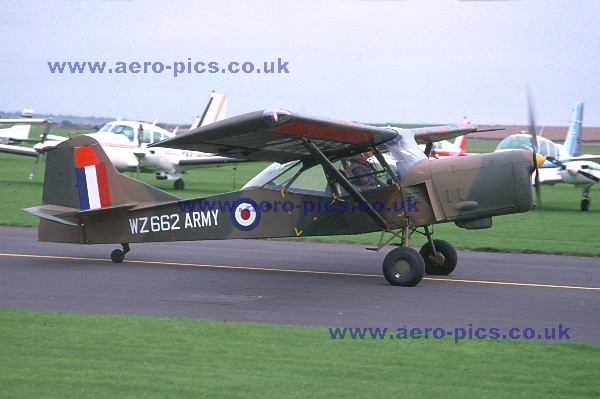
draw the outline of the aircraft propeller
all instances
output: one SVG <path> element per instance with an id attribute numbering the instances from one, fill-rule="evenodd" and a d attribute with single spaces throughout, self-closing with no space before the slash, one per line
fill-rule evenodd
<path id="1" fill-rule="evenodd" d="M 29 175 L 29 177 L 30 181 L 33 177 L 42 152 L 38 149 L 38 153 L 35 159 L 32 168 Z M 41 139 L 40 143 L 43 144 L 46 140 L 50 130 L 50 126 L 51 120 L 46 123 L 45 129 L 42 135 L 41 134 Z"/>
<path id="2" fill-rule="evenodd" d="M 534 180 L 536 196 L 536 202 L 540 209 L 542 209 L 542 203 L 538 163 L 539 149 L 536 130 L 534 113 L 533 109 L 531 93 L 528 89 L 527 92 L 528 114 L 528 132 L 531 136 L 532 150 L 533 162 L 535 170 L 535 175 Z"/>

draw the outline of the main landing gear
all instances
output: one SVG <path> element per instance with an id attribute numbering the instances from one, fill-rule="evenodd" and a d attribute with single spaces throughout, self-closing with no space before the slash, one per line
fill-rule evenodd
<path id="1" fill-rule="evenodd" d="M 115 263 L 122 263 L 124 259 L 126 253 L 130 252 L 130 248 L 128 243 L 122 243 L 122 250 L 120 249 L 116 249 L 111 252 L 111 260 Z"/>
<path id="2" fill-rule="evenodd" d="M 581 212 L 582 211 L 589 211 L 590 207 L 591 200 L 589 195 L 592 184 L 590 184 L 583 187 L 582 198 L 580 205 Z"/>
<path id="3" fill-rule="evenodd" d="M 452 245 L 446 241 L 442 240 L 434 240 L 431 233 L 427 227 L 425 227 L 425 234 L 428 238 L 428 242 L 424 244 L 418 252 L 412 248 L 408 247 L 411 232 L 406 226 L 402 240 L 402 246 L 394 249 L 388 253 L 383 263 L 383 273 L 385 278 L 391 285 L 412 287 L 416 285 L 421 281 L 425 274 L 434 275 L 449 275 L 456 267 L 458 258 L 456 251 Z"/>

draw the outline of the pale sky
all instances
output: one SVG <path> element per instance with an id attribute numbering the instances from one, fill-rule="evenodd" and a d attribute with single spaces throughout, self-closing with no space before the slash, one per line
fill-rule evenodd
<path id="1" fill-rule="evenodd" d="M 268 108 L 281 108 L 310 115 L 362 122 L 457 123 L 466 115 L 475 124 L 527 124 L 526 87 L 532 88 L 538 125 L 568 125 L 574 101 L 585 102 L 584 126 L 600 126 L 600 3 L 596 0 L 561 1 L 557 0 L 486 1 L 426 0 L 385 1 L 336 0 L 326 1 L 127 1 L 75 0 L 3 1 L 1 9 L 0 36 L 2 44 L 0 66 L 1 91 L 0 110 L 19 111 L 26 106 L 42 113 L 119 117 L 187 124 L 202 112 L 213 88 L 229 97 L 228 116 Z M 50 73 L 48 62 L 78 61 L 107 62 L 107 68 L 116 68 L 116 62 L 162 62 L 165 66 L 187 61 L 218 62 L 221 69 L 231 62 L 251 62 L 257 67 L 280 58 L 287 63 L 288 74 L 184 73 L 174 78 L 173 72 L 128 74 Z"/>

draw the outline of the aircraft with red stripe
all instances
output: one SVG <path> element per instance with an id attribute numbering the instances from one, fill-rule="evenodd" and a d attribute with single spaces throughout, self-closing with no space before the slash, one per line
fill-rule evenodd
<path id="1" fill-rule="evenodd" d="M 434 142 L 479 131 L 476 126 L 465 124 L 408 129 L 379 127 L 328 119 L 310 117 L 281 110 L 264 110 L 225 119 L 149 146 L 150 150 L 163 147 L 212 153 L 225 157 L 274 162 L 245 185 L 241 190 L 188 200 L 184 200 L 121 174 L 116 170 L 100 144 L 90 136 L 80 136 L 64 141 L 48 152 L 42 205 L 24 210 L 41 218 L 38 231 L 39 241 L 85 244 L 121 243 L 121 248 L 112 251 L 111 260 L 122 263 L 132 243 L 201 240 L 320 236 L 381 232 L 380 241 L 374 250 L 379 251 L 395 240 L 399 246 L 390 251 L 383 262 L 383 275 L 391 285 L 416 286 L 426 274 L 448 275 L 458 264 L 458 254 L 449 242 L 433 238 L 432 225 L 451 222 L 464 229 L 489 229 L 495 216 L 529 211 L 533 206 L 530 175 L 545 161 L 543 157 L 528 151 L 515 151 L 430 160 L 429 153 Z M 418 251 L 410 247 L 411 237 L 415 231 L 427 236 L 427 243 Z M 424 153 L 418 144 L 427 145 Z"/>

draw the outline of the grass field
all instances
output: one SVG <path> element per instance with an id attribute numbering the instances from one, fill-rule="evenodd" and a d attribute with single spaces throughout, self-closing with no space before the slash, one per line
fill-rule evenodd
<path id="1" fill-rule="evenodd" d="M 466 340 L 456 343 L 451 339 L 435 340 L 372 340 L 332 339 L 328 329 L 201 321 L 197 320 L 67 314 L 0 309 L 0 356 L 0 396 L 8 398 L 155 397 L 259 398 L 404 397 L 549 398 L 598 398 L 600 394 L 597 378 L 600 367 L 600 347 L 582 344 L 514 341 Z"/>

